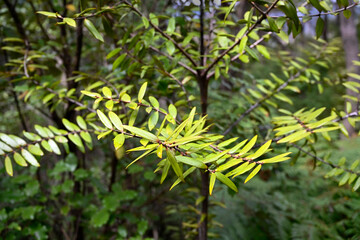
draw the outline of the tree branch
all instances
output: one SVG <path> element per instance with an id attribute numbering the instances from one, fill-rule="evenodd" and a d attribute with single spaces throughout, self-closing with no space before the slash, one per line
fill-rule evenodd
<path id="1" fill-rule="evenodd" d="M 356 2 L 346 7 L 342 8 L 332 11 L 326 12 L 315 14 L 300 16 L 298 16 L 298 18 L 311 17 L 319 17 L 325 15 L 329 15 L 338 13 L 342 12 L 346 10 L 348 10 L 355 7 L 360 4 L 359 2 Z M 272 18 L 277 18 L 284 17 L 289 18 L 286 16 L 272 16 Z"/>
<path id="2" fill-rule="evenodd" d="M 250 33 L 265 19 L 267 14 L 274 8 L 279 1 L 280 0 L 275 0 L 270 7 L 266 10 L 264 15 L 263 15 L 246 31 L 241 38 L 240 38 L 231 46 L 217 57 L 203 72 L 203 76 L 204 74 L 206 76 L 209 71 L 226 55 L 240 43 L 242 39 Z"/>
<path id="3" fill-rule="evenodd" d="M 340 166 L 330 163 L 319 157 L 305 150 L 301 147 L 295 144 L 290 144 L 294 147 L 298 149 L 302 152 L 316 159 L 316 160 L 325 164 L 332 167 L 333 168 L 343 169 L 346 172 L 348 172 L 352 174 L 357 174 L 355 175 L 360 176 L 360 173 L 352 171 L 353 170 L 344 169 L 346 168 L 341 168 Z"/>
<path id="4" fill-rule="evenodd" d="M 289 83 L 295 79 L 300 76 L 300 74 L 304 71 L 300 71 L 298 72 L 277 88 L 276 89 L 275 91 L 265 96 L 259 100 L 247 109 L 236 121 L 227 128 L 223 134 L 224 135 L 228 134 L 235 126 L 239 124 L 241 120 L 249 114 L 255 109 L 260 106 L 263 102 L 271 97 L 286 87 Z"/>
<path id="5" fill-rule="evenodd" d="M 177 43 L 174 39 L 163 31 L 150 20 L 141 12 L 134 6 L 130 3 L 128 1 L 124 0 L 124 3 L 127 5 L 135 12 L 140 16 L 147 19 L 149 23 L 153 28 L 156 32 L 160 33 L 161 35 L 173 43 L 178 50 L 191 62 L 194 67 L 197 67 L 197 65 L 193 58 Z"/>
<path id="6" fill-rule="evenodd" d="M 174 60 L 175 59 L 171 56 L 165 53 L 164 53 L 158 49 L 152 46 L 149 46 L 149 48 L 157 53 L 158 53 L 170 59 L 170 60 Z M 195 70 L 184 63 L 180 61 L 176 62 L 181 66 L 188 70 L 189 71 L 193 74 L 195 75 L 197 74 L 196 70 Z"/>

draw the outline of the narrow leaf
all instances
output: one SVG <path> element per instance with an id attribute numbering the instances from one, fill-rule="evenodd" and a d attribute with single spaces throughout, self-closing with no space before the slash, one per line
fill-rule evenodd
<path id="1" fill-rule="evenodd" d="M 262 166 L 260 163 L 249 175 L 246 179 L 244 183 L 246 183 L 254 177 L 260 170 Z"/>
<path id="2" fill-rule="evenodd" d="M 212 195 L 213 189 L 215 184 L 216 178 L 216 174 L 211 174 L 210 177 L 209 190 L 209 194 Z"/>
<path id="3" fill-rule="evenodd" d="M 141 102 L 145 94 L 147 87 L 147 82 L 145 82 L 141 87 L 138 94 L 138 101 Z"/>
<path id="4" fill-rule="evenodd" d="M 111 123 L 104 113 L 99 110 L 97 110 L 97 113 L 101 121 L 107 128 L 112 129 L 112 127 L 113 127 Z"/>
<path id="5" fill-rule="evenodd" d="M 102 42 L 104 42 L 104 40 L 102 36 L 98 31 L 91 21 L 87 19 L 84 19 L 84 24 L 85 26 L 93 36 L 97 39 Z"/>
<path id="6" fill-rule="evenodd" d="M 22 155 L 27 162 L 36 167 L 39 167 L 40 165 L 36 159 L 31 153 L 24 149 L 22 149 L 21 152 Z"/>
<path id="7" fill-rule="evenodd" d="M 12 165 L 11 160 L 8 156 L 6 156 L 5 161 L 5 166 L 6 172 L 9 174 L 7 175 L 13 176 L 13 169 Z"/>
<path id="8" fill-rule="evenodd" d="M 235 184 L 227 177 L 221 173 L 219 172 L 215 172 L 216 178 L 226 185 L 233 190 L 233 191 L 238 192 L 238 190 Z"/>
<path id="9" fill-rule="evenodd" d="M 173 151 L 169 149 L 166 150 L 167 154 L 167 158 L 171 165 L 176 175 L 183 181 L 184 181 L 182 169 L 180 167 L 175 157 L 175 155 Z"/>

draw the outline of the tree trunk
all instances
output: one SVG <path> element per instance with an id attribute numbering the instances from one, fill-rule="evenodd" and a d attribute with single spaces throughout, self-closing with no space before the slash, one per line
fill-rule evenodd
<path id="1" fill-rule="evenodd" d="M 359 74 L 360 72 L 359 67 L 354 65 L 353 61 L 359 60 L 358 56 L 359 52 L 357 35 L 354 12 L 352 12 L 352 16 L 347 20 L 342 14 L 339 15 L 340 23 L 340 29 L 343 46 L 345 55 L 346 65 L 347 72 L 351 72 Z M 355 129 L 351 126 L 347 120 L 344 123 L 350 137 L 355 134 Z M 347 102 L 350 102 L 352 107 L 352 111 L 356 111 L 358 108 L 358 102 L 347 100 Z M 348 89 L 346 91 L 346 95 L 355 96 L 358 100 L 360 95 Z M 349 81 L 357 81 L 354 79 L 349 77 Z"/>

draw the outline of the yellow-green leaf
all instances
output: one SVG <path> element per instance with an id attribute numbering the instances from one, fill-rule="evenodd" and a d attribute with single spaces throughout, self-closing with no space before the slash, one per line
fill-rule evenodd
<path id="1" fill-rule="evenodd" d="M 122 132 L 123 130 L 123 125 L 120 119 L 117 114 L 113 113 L 115 112 L 110 111 L 109 113 L 109 117 L 111 121 L 116 128 Z"/>
<path id="2" fill-rule="evenodd" d="M 256 175 L 260 170 L 262 166 L 262 165 L 259 164 L 249 175 L 246 179 L 244 183 L 246 183 Z"/>
<path id="3" fill-rule="evenodd" d="M 25 160 L 32 165 L 36 167 L 39 167 L 40 165 L 36 159 L 31 153 L 24 149 L 22 149 L 21 152 L 22 155 Z"/>
<path id="4" fill-rule="evenodd" d="M 125 141 L 125 137 L 124 134 L 118 134 L 113 140 L 115 149 L 117 150 L 122 147 Z"/>
<path id="5" fill-rule="evenodd" d="M 99 110 L 97 110 L 97 113 L 101 121 L 107 128 L 112 129 L 112 127 L 113 127 L 111 123 L 104 113 Z"/>
<path id="6" fill-rule="evenodd" d="M 28 166 L 28 165 L 25 160 L 19 153 L 15 152 L 13 157 L 14 157 L 15 162 L 19 165 L 24 167 Z"/>
<path id="7" fill-rule="evenodd" d="M 74 19 L 70 18 L 63 18 L 63 21 L 70 26 L 75 27 L 76 27 L 76 21 Z"/>
<path id="8" fill-rule="evenodd" d="M 157 140 L 157 137 L 153 134 L 149 132 L 143 130 L 139 128 L 131 126 L 123 125 L 124 128 L 129 131 L 133 133 L 134 134 L 147 139 L 154 142 Z"/>
<path id="9" fill-rule="evenodd" d="M 151 131 L 156 125 L 158 121 L 159 117 L 159 112 L 155 111 L 156 112 L 153 112 L 150 116 L 148 123 L 149 130 Z"/>
<path id="10" fill-rule="evenodd" d="M 255 135 L 244 147 L 239 153 L 238 155 L 240 156 L 246 153 L 252 149 L 252 148 L 255 144 L 257 139 L 257 135 Z"/>
<path id="11" fill-rule="evenodd" d="M 87 19 L 84 19 L 84 24 L 85 26 L 93 36 L 97 39 L 102 42 L 104 42 L 104 40 L 102 36 L 98 31 L 91 21 Z"/>
<path id="12" fill-rule="evenodd" d="M 216 174 L 211 174 L 210 177 L 209 190 L 209 194 L 212 195 L 213 189 L 215 184 L 216 178 Z"/>
<path id="13" fill-rule="evenodd" d="M 147 87 L 147 82 L 145 82 L 141 87 L 138 94 L 138 101 L 141 102 L 145 94 Z"/>
<path id="14" fill-rule="evenodd" d="M 5 161 L 5 166 L 6 172 L 9 174 L 7 175 L 13 176 L 13 169 L 12 165 L 11 160 L 8 156 L 6 156 Z"/>
<path id="15" fill-rule="evenodd" d="M 207 169 L 207 167 L 204 163 L 199 160 L 189 157 L 183 156 L 177 156 L 176 159 L 180 162 L 193 166 L 195 166 L 195 167 L 203 169 Z"/>
<path id="16" fill-rule="evenodd" d="M 226 185 L 233 190 L 233 191 L 238 192 L 238 190 L 235 184 L 227 177 L 221 173 L 219 172 L 215 172 L 216 178 Z"/>
<path id="17" fill-rule="evenodd" d="M 175 157 L 175 155 L 173 151 L 169 149 L 166 149 L 167 154 L 167 158 L 171 165 L 176 175 L 183 181 L 184 181 L 182 169 L 180 167 Z"/>

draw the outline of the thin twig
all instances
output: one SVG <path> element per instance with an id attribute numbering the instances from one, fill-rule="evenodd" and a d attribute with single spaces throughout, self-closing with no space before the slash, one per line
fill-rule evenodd
<path id="1" fill-rule="evenodd" d="M 346 10 L 348 10 L 355 7 L 360 4 L 359 2 L 356 2 L 346 7 L 339 9 L 338 9 L 334 11 L 325 12 L 316 14 L 306 15 L 302 16 L 298 16 L 298 18 L 311 17 L 319 17 L 325 15 L 329 15 L 338 13 L 342 12 Z M 271 16 L 272 18 L 276 18 L 285 17 L 287 18 L 287 16 Z"/>
<path id="2" fill-rule="evenodd" d="M 140 16 L 147 19 L 149 23 L 155 31 L 159 33 L 164 37 L 173 43 L 176 48 L 191 62 L 194 67 L 197 67 L 197 65 L 193 58 L 176 42 L 172 37 L 167 34 L 157 26 L 150 20 L 140 11 L 134 6 L 130 3 L 128 1 L 124 0 L 123 2 L 127 5 L 135 12 Z"/>
<path id="3" fill-rule="evenodd" d="M 157 69 L 160 73 L 162 72 L 169 77 L 176 81 L 179 86 L 180 86 L 186 97 L 187 103 L 191 102 L 187 91 L 184 86 L 182 82 L 172 74 L 168 72 L 164 69 L 160 69 L 160 68 L 154 65 L 153 68 Z M 146 65 L 142 60 L 137 58 L 130 53 L 130 52 L 125 49 L 126 54 L 131 58 L 136 61 L 140 63 L 141 64 Z"/>
<path id="4" fill-rule="evenodd" d="M 311 63 L 310 63 L 305 67 L 292 76 L 275 90 L 275 91 L 265 96 L 260 99 L 246 110 L 236 121 L 227 128 L 223 134 L 224 135 L 225 135 L 231 131 L 236 125 L 240 123 L 240 121 L 258 107 L 265 101 L 271 97 L 275 94 L 279 92 L 287 86 L 288 86 L 289 83 L 298 77 L 309 68 L 313 64 L 319 59 L 323 51 L 321 51 Z M 323 50 L 328 46 L 326 45 L 321 49 Z"/>
<path id="5" fill-rule="evenodd" d="M 149 46 L 149 48 L 157 53 L 158 53 L 168 58 L 173 61 L 174 59 L 173 57 L 165 53 L 164 53 L 158 49 L 152 46 Z M 195 70 L 184 63 L 180 61 L 176 62 L 181 66 L 188 70 L 189 71 L 193 74 L 195 75 L 197 74 L 196 70 Z"/>
<path id="6" fill-rule="evenodd" d="M 248 47 L 251 49 L 255 47 L 261 43 L 264 39 L 267 39 L 265 38 L 273 33 L 274 32 L 269 32 L 267 33 Z M 231 58 L 231 62 L 232 62 L 238 59 L 241 55 L 245 53 L 245 50 L 243 50 L 242 53 L 240 53 Z M 213 75 L 214 77 L 215 71 L 213 71 L 211 72 L 207 75 L 207 78 L 211 78 Z"/>
<path id="7" fill-rule="evenodd" d="M 299 71 L 299 72 L 291 77 L 285 82 L 277 88 L 276 89 L 275 91 L 267 95 L 260 99 L 246 110 L 236 121 L 227 128 L 223 134 L 224 135 L 228 134 L 235 126 L 239 124 L 241 120 L 249 114 L 255 109 L 258 107 L 265 101 L 283 89 L 292 81 L 298 77 L 299 77 L 302 72 L 303 71 Z"/>
<path id="8" fill-rule="evenodd" d="M 301 147 L 295 144 L 290 144 L 294 147 L 298 149 L 302 152 L 316 159 L 316 160 L 321 162 L 332 167 L 333 168 L 342 169 L 346 172 L 348 172 L 352 174 L 357 174 L 355 175 L 360 176 L 360 173 L 356 172 L 353 171 L 348 169 L 342 168 L 340 166 L 330 163 L 319 157 L 305 150 Z"/>
<path id="9" fill-rule="evenodd" d="M 52 89 L 51 88 L 42 86 L 39 82 L 33 79 L 31 80 L 37 85 L 42 87 L 47 91 L 54 94 L 60 98 L 60 99 L 64 99 L 68 101 L 69 102 L 74 103 L 74 104 L 87 109 L 89 111 L 94 113 L 97 112 L 93 109 L 87 106 L 80 102 L 76 101 L 76 100 L 66 96 L 61 97 L 59 93 Z"/>
<path id="10" fill-rule="evenodd" d="M 242 37 L 241 37 L 232 45 L 218 56 L 202 73 L 202 74 L 206 76 L 209 71 L 226 55 L 240 43 L 242 39 L 250 33 L 265 19 L 267 14 L 274 8 L 279 1 L 280 0 L 275 0 L 269 8 L 265 11 L 265 15 L 262 15 L 248 30 L 244 33 Z"/>

